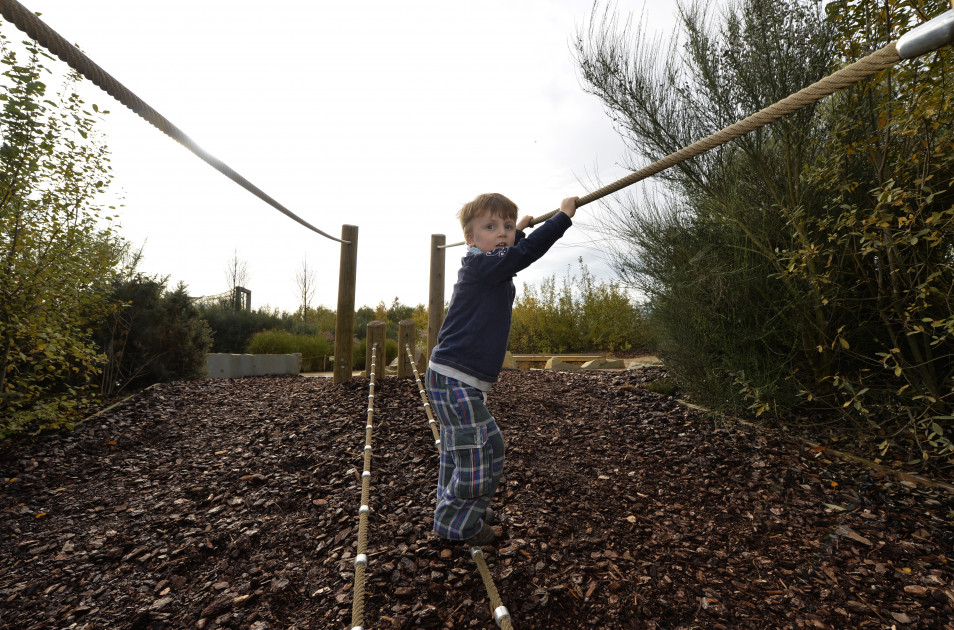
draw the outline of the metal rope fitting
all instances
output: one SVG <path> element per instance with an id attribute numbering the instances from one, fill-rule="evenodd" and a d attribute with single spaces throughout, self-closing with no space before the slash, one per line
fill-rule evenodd
<path id="1" fill-rule="evenodd" d="M 419 392 L 419 394 L 426 394 L 426 391 L 423 389 L 422 388 Z"/>
<path id="2" fill-rule="evenodd" d="M 482 551 L 480 547 L 476 545 L 471 547 L 471 553 L 472 559 L 476 560 L 476 559 L 478 555 L 482 555 Z"/>
<path id="3" fill-rule="evenodd" d="M 374 397 L 374 394 L 369 394 L 368 398 L 371 399 L 375 398 Z"/>
<path id="4" fill-rule="evenodd" d="M 359 509 L 359 516 L 360 514 L 369 513 L 370 509 L 368 505 L 361 505 Z"/>
<path id="5" fill-rule="evenodd" d="M 498 626 L 502 626 L 501 625 L 504 618 L 509 618 L 510 614 L 506 606 L 501 605 L 494 610 L 494 619 Z"/>
<path id="6" fill-rule="evenodd" d="M 355 559 L 354 564 L 355 568 L 357 568 L 359 564 L 363 564 L 363 565 L 367 566 L 368 562 L 367 554 L 358 554 Z"/>
<path id="7" fill-rule="evenodd" d="M 437 440 L 435 440 L 435 444 L 439 449 L 441 442 L 441 440 L 439 439 Z"/>
<path id="8" fill-rule="evenodd" d="M 909 59 L 917 57 L 954 41 L 954 8 L 916 27 L 899 38 L 896 45 L 897 52 L 901 59 Z"/>
<path id="9" fill-rule="evenodd" d="M 429 420 L 429 425 L 437 424 L 435 423 L 437 422 L 433 420 Z"/>
<path id="10" fill-rule="evenodd" d="M 367 410 L 368 413 L 373 413 L 373 408 L 369 407 Z"/>
<path id="11" fill-rule="evenodd" d="M 362 478 L 371 476 L 371 472 L 366 470 L 367 471 L 363 471 L 362 476 Z"/>
<path id="12" fill-rule="evenodd" d="M 372 430 L 373 428 L 374 427 L 370 424 L 367 424 L 366 427 L 367 430 Z"/>
<path id="13" fill-rule="evenodd" d="M 427 404 L 426 401 L 423 406 L 425 407 L 425 408 L 430 406 L 428 402 Z M 433 422 L 432 420 L 431 422 Z"/>
<path id="14" fill-rule="evenodd" d="M 369 445 L 366 445 L 364 448 L 365 451 L 371 451 L 372 449 L 373 448 Z"/>

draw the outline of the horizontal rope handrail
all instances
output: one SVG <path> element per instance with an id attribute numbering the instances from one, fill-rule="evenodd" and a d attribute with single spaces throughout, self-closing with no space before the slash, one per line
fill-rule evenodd
<path id="1" fill-rule="evenodd" d="M 15 0 L 0 0 L 0 13 L 15 26 L 125 106 L 168 136 L 181 144 L 205 162 L 242 187 L 298 223 L 327 238 L 343 244 L 350 244 L 317 228 L 278 202 L 223 162 L 203 149 L 171 122 L 146 103 L 41 20 L 32 12 Z"/>
<path id="2" fill-rule="evenodd" d="M 672 153 L 612 183 L 579 198 L 577 208 L 581 207 L 733 140 L 820 100 L 826 96 L 860 81 L 896 64 L 903 59 L 911 59 L 937 49 L 954 41 L 954 9 L 922 24 L 878 50 L 783 99 L 725 128 Z M 531 218 L 529 226 L 534 226 L 554 216 L 559 209 Z M 462 241 L 441 246 L 445 249 L 466 244 Z"/>

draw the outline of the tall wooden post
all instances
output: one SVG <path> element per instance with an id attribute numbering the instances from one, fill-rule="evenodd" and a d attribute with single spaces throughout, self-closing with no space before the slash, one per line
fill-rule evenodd
<path id="1" fill-rule="evenodd" d="M 412 320 L 402 320 L 399 324 L 399 328 L 397 378 L 413 378 L 413 369 L 408 358 L 406 350 L 406 346 L 410 347 L 412 357 L 416 355 L 416 323 Z"/>
<path id="2" fill-rule="evenodd" d="M 428 311 L 428 322 L 426 360 L 429 360 L 430 354 L 437 342 L 438 332 L 443 321 L 444 301 L 445 267 L 445 236 L 441 234 L 432 234 L 431 240 L 430 275 Z M 423 370 L 426 366 L 419 366 L 419 370 Z"/>
<path id="3" fill-rule="evenodd" d="M 370 379 L 371 373 L 371 354 L 375 344 L 377 344 L 377 356 L 375 364 L 375 379 L 384 378 L 386 355 L 386 336 L 387 326 L 386 322 L 376 320 L 368 323 L 367 327 L 365 367 L 365 376 Z"/>
<path id="4" fill-rule="evenodd" d="M 354 319 L 358 233 L 358 226 L 343 225 L 341 239 L 346 242 L 341 244 L 341 253 L 339 267 L 339 280 L 335 335 L 333 383 L 337 384 L 352 380 L 353 355 Z"/>

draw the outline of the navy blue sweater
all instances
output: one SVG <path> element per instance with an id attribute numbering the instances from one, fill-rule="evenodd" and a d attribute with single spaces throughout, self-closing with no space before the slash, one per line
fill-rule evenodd
<path id="1" fill-rule="evenodd" d="M 512 280 L 517 272 L 524 269 L 544 255 L 573 223 L 565 213 L 559 212 L 522 238 L 517 237 L 513 246 L 482 253 L 472 247 L 463 260 L 450 302 L 448 313 L 439 332 L 437 343 L 429 359 L 437 371 L 442 373 L 441 366 L 486 383 L 496 382 L 503 363 L 509 339 L 513 304 L 516 291 Z"/>

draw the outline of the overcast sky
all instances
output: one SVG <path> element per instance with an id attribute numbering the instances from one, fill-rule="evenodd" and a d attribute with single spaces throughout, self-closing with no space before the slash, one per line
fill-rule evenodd
<path id="1" fill-rule="evenodd" d="M 624 176 L 625 149 L 597 99 L 583 92 L 571 55 L 571 40 L 593 7 L 590 0 L 340 2 L 310 1 L 181 0 L 147 3 L 120 0 L 21 0 L 30 10 L 207 150 L 311 224 L 338 237 L 343 224 L 358 225 L 357 306 L 395 299 L 410 305 L 427 302 L 430 235 L 445 234 L 449 244 L 463 239 L 454 213 L 479 192 L 501 192 L 514 200 L 525 214 L 538 215 L 556 208 L 563 197 L 588 193 L 596 176 L 605 184 Z M 247 264 L 253 307 L 268 305 L 291 311 L 298 305 L 295 276 L 304 259 L 316 272 L 319 287 L 313 303 L 336 306 L 340 245 L 301 227 L 225 177 L 90 84 L 89 100 L 111 110 L 106 126 L 115 178 L 113 190 L 123 197 L 119 220 L 123 236 L 137 246 L 145 244 L 143 270 L 186 283 L 192 296 L 215 294 L 227 290 L 226 270 L 234 252 Z M 598 276 L 612 278 L 591 235 L 575 228 L 542 260 L 517 276 L 517 288 L 555 274 L 561 278 L 579 256 Z M 668 0 L 646 0 L 648 28 L 667 34 L 674 25 L 675 5 Z M 464 250 L 447 250 L 447 299 Z M 617 1 L 622 14 L 643 12 L 644 0 Z M 579 211 L 577 224 L 594 220 L 590 205 Z M 15 42 L 22 34 L 5 21 L 3 31 Z"/>

